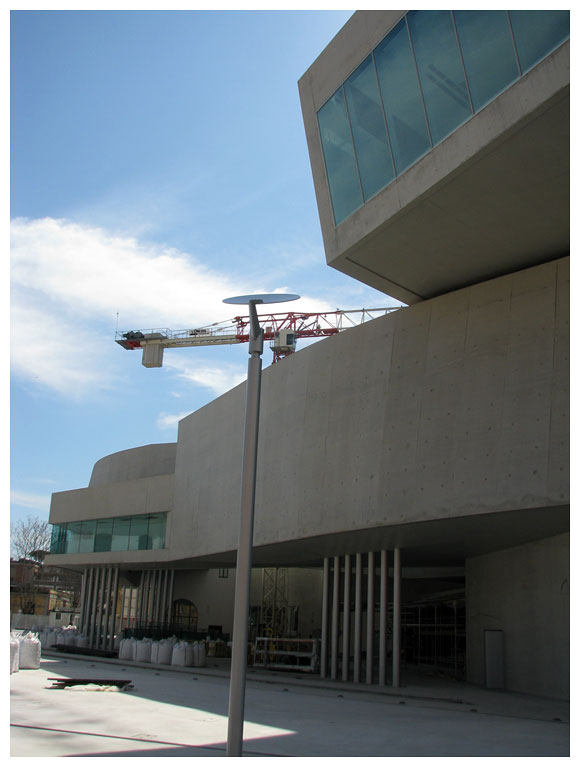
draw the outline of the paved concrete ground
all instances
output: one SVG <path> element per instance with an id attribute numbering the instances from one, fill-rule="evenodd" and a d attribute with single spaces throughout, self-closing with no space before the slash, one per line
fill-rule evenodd
<path id="1" fill-rule="evenodd" d="M 302 675 L 248 671 L 244 736 L 245 756 L 350 756 L 567 756 L 569 752 L 569 716 L 566 702 L 485 690 L 440 679 L 420 677 L 406 679 L 400 691 L 343 684 Z M 208 658 L 208 668 L 180 670 L 56 654 L 43 658 L 40 670 L 23 670 L 11 676 L 11 756 L 224 756 L 227 730 L 228 674 L 225 662 Z M 130 678 L 135 688 L 126 692 L 68 688 L 64 690 L 50 690 L 50 677 Z"/>

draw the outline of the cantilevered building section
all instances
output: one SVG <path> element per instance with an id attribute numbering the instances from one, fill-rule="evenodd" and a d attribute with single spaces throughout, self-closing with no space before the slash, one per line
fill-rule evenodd
<path id="1" fill-rule="evenodd" d="M 558 697 L 568 696 L 569 654 L 569 18 L 562 11 L 360 11 L 355 14 L 300 80 L 299 89 L 328 264 L 406 303 L 407 307 L 352 328 L 295 353 L 263 371 L 256 499 L 252 623 L 256 631 L 317 640 L 317 673 L 334 678 L 399 686 L 408 668 L 436 668 L 477 684 Z M 82 623 L 95 647 L 114 647 L 122 631 L 186 624 L 231 631 L 245 389 L 244 383 L 180 422 L 177 443 L 124 450 L 97 463 L 88 488 L 53 494 L 50 519 L 56 530 L 50 563 L 85 570 Z"/>
<path id="2" fill-rule="evenodd" d="M 413 306 L 392 320 L 401 332 L 381 373 L 389 379 L 384 398 L 386 418 L 379 475 L 386 486 L 380 504 L 391 524 L 404 520 L 401 535 L 417 530 L 421 556 L 451 556 L 452 541 L 462 538 L 454 553 L 466 566 L 466 675 L 471 682 L 500 681 L 512 689 L 565 695 L 568 674 L 569 334 L 569 15 L 568 11 L 364 11 L 355 14 L 301 79 L 299 85 L 327 264 Z M 407 544 L 402 552 L 403 562 L 412 554 Z"/>

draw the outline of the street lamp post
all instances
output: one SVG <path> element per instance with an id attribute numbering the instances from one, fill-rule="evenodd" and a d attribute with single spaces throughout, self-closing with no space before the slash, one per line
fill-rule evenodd
<path id="1" fill-rule="evenodd" d="M 227 756 L 242 756 L 245 691 L 252 555 L 254 510 L 257 458 L 258 437 L 263 341 L 264 331 L 260 328 L 256 310 L 256 304 L 285 302 L 300 298 L 293 294 L 260 294 L 224 299 L 225 304 L 248 304 L 250 320 L 249 353 L 243 450 L 240 533 L 237 553 L 233 627 L 228 719 Z"/>

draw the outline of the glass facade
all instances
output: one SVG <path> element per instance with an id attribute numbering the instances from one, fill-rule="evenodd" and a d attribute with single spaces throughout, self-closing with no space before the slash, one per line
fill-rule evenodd
<path id="1" fill-rule="evenodd" d="M 54 554 L 159 549 L 164 548 L 167 513 L 154 514 L 69 522 L 61 524 L 54 524 L 52 528 L 50 553 Z"/>
<path id="2" fill-rule="evenodd" d="M 317 113 L 335 224 L 342 221 L 479 110 L 569 37 L 569 11 L 424 11 L 409 11 Z"/>

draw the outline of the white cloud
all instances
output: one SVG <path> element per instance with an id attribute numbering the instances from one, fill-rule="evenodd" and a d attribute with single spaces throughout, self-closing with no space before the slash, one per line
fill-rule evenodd
<path id="1" fill-rule="evenodd" d="M 87 227 L 62 220 L 46 218 L 34 220 L 15 219 L 11 226 L 12 252 L 12 283 L 34 291 L 83 317 L 105 316 L 112 317 L 118 310 L 123 321 L 141 328 L 166 326 L 176 328 L 215 321 L 223 298 L 234 294 L 243 287 L 191 257 L 172 248 L 139 242 L 134 238 L 117 236 L 95 227 Z"/>
<path id="2" fill-rule="evenodd" d="M 160 327 L 176 330 L 219 322 L 247 312 L 247 308 L 224 305 L 222 298 L 254 292 L 294 292 L 294 288 L 273 284 L 275 272 L 269 274 L 270 285 L 257 285 L 249 275 L 242 281 L 209 266 L 191 255 L 163 245 L 141 242 L 133 237 L 113 234 L 101 228 L 50 218 L 29 220 L 20 218 L 11 221 L 12 345 L 12 365 L 16 374 L 68 396 L 80 398 L 91 392 L 117 385 L 121 374 L 112 342 L 115 313 L 119 313 L 120 330 Z M 176 371 L 179 377 L 219 395 L 245 379 L 245 368 L 234 365 L 193 366 L 180 361 L 170 362 L 166 359 L 165 364 Z M 299 301 L 262 307 L 259 313 L 331 311 L 336 308 L 323 299 L 303 295 Z"/>
<path id="3" fill-rule="evenodd" d="M 17 506 L 44 511 L 48 511 L 50 504 L 51 497 L 50 496 L 27 493 L 14 490 L 11 493 L 11 503 Z"/>
<path id="4" fill-rule="evenodd" d="M 185 411 L 175 414 L 168 413 L 162 412 L 158 415 L 157 422 L 157 427 L 164 430 L 167 429 L 173 429 L 177 427 L 178 422 L 184 418 L 192 412 L 190 411 Z"/>
<path id="5" fill-rule="evenodd" d="M 112 374 L 103 375 L 106 352 L 102 336 L 64 315 L 59 316 L 56 310 L 15 290 L 12 301 L 12 332 L 11 355 L 12 368 L 16 374 L 49 387 L 60 393 L 79 397 L 92 387 L 107 388 L 113 384 Z"/>
<path id="6" fill-rule="evenodd" d="M 218 366 L 198 365 L 173 359 L 163 363 L 177 371 L 179 377 L 210 390 L 215 396 L 219 396 L 245 380 L 247 375 L 247 368 L 229 363 Z"/>

